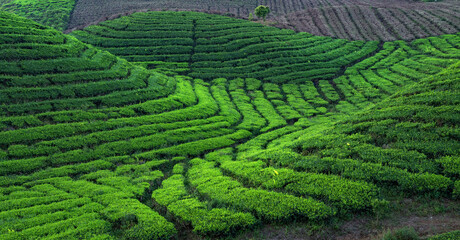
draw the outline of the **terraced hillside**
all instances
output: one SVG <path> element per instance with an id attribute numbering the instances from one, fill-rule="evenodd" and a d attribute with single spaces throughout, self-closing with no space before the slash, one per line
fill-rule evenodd
<path id="1" fill-rule="evenodd" d="M 75 38 L 7 13 L 0 13 L 1 33 L 0 77 L 0 239 L 83 239 L 163 239 L 173 236 L 185 238 L 182 232 L 192 232 L 199 236 L 224 236 L 269 223 L 297 221 L 325 222 L 352 213 L 373 213 L 388 204 L 380 188 L 429 196 L 455 198 L 458 194 L 458 120 L 460 35 L 447 35 L 408 42 L 398 41 L 383 44 L 345 41 L 302 34 L 287 37 L 288 30 L 279 30 L 227 18 L 188 13 L 147 13 L 108 22 L 74 33 L 78 38 L 125 57 L 134 64 L 81 42 Z M 298 61 L 318 58 L 323 54 L 303 54 L 316 49 L 304 41 L 317 44 L 338 42 L 342 45 L 322 50 L 338 49 L 356 58 L 336 58 L 348 63 L 340 63 L 324 54 L 325 60 L 302 65 L 329 64 L 338 69 L 332 74 L 320 71 L 317 77 L 302 77 L 311 70 L 300 70 L 290 77 L 282 70 L 290 64 L 281 65 L 280 75 L 262 75 L 264 71 L 277 72 L 277 66 L 263 65 L 254 76 L 240 71 L 227 73 L 215 64 L 213 72 L 197 65 L 196 56 L 214 58 L 223 49 L 234 52 L 236 61 L 252 62 L 238 53 L 245 51 L 246 37 L 231 39 L 231 28 L 243 33 L 252 31 L 255 41 L 251 46 L 267 49 L 272 46 L 274 54 L 285 54 L 287 59 L 299 50 Z M 211 31 L 199 38 L 201 22 L 227 26 L 221 31 Z M 225 42 L 199 46 L 199 39 L 220 39 L 215 36 L 230 36 Z M 371 108 L 349 118 L 350 114 L 365 108 Z M 181 42 L 192 51 L 182 53 Z M 255 27 L 269 36 L 262 36 L 254 32 Z M 390 99 L 371 107 L 391 95 Z M 274 59 L 268 50 L 266 58 Z M 251 54 L 263 58 L 264 54 Z M 275 48 L 286 43 L 287 47 Z M 168 25 L 163 23 L 177 19 Z"/>
<path id="2" fill-rule="evenodd" d="M 0 0 L 0 11 L 8 11 L 33 20 L 45 25 L 50 26 L 61 31 L 67 29 L 68 24 L 70 20 L 70 16 L 75 4 L 75 0 L 42 0 L 38 1 L 28 0 Z"/>
<path id="3" fill-rule="evenodd" d="M 434 2 L 426 3 L 421 1 L 399 0 L 301 0 L 297 1 L 291 0 L 209 1 L 209 0 L 158 1 L 136 0 L 127 2 L 120 0 L 79 0 L 76 5 L 69 24 L 69 29 L 82 28 L 90 24 L 96 23 L 121 14 L 131 13 L 135 11 L 156 10 L 183 10 L 204 11 L 210 13 L 217 13 L 245 18 L 260 4 L 269 6 L 271 10 L 269 20 L 274 22 L 279 27 L 293 29 L 319 35 L 354 40 L 378 40 L 391 41 L 399 39 L 410 40 L 432 36 L 458 32 L 460 24 L 460 2 L 455 0 L 444 0 L 440 2 Z"/>
<path id="4" fill-rule="evenodd" d="M 230 78 L 241 77 L 249 77 L 274 82 L 302 82 L 315 79 L 330 79 L 339 74 L 346 65 L 350 65 L 369 55 L 375 54 L 378 48 L 378 42 L 369 42 L 338 40 L 326 37 L 319 37 L 306 34 L 296 34 L 289 30 L 282 30 L 247 21 L 207 14 L 188 12 L 152 12 L 148 13 L 140 13 L 110 21 L 86 28 L 84 32 L 78 31 L 72 34 L 81 40 L 94 45 L 133 62 L 142 62 L 148 65 L 171 65 L 173 69 L 177 67 L 181 72 L 195 78 L 209 80 L 220 77 Z"/>
<path id="5" fill-rule="evenodd" d="M 175 80 L 132 65 L 126 61 L 82 43 L 74 38 L 27 20 L 1 11 L 1 35 L 0 74 L 1 78 L 0 93 L 1 108 L 0 167 L 0 239 L 58 239 L 88 238 L 109 239 L 113 224 L 127 212 L 137 215 L 138 225 L 125 233 L 131 236 L 142 236 L 150 231 L 162 237 L 175 233 L 174 225 L 136 199 L 135 195 L 141 196 L 148 184 L 163 176 L 160 171 L 149 171 L 149 167 L 163 162 L 153 162 L 143 166 L 144 170 L 137 176 L 121 177 L 110 179 L 103 185 L 82 177 L 98 170 L 116 168 L 117 161 L 107 161 L 96 155 L 90 156 L 91 148 L 98 144 L 87 138 L 80 142 L 72 140 L 93 134 L 104 133 L 123 127 L 139 126 L 141 117 L 130 107 L 142 101 L 144 107 L 174 91 Z M 121 190 L 116 187 L 126 186 L 132 190 Z M 126 138 L 116 133 L 115 138 Z M 128 186 L 124 181 L 131 182 Z"/>
<path id="6" fill-rule="evenodd" d="M 417 40 L 410 43 L 399 41 L 382 43 L 376 42 L 349 41 L 315 36 L 304 33 L 294 34 L 292 31 L 263 26 L 256 23 L 208 14 L 187 12 L 151 12 L 135 14 L 88 27 L 83 31 L 76 31 L 71 33 L 81 40 L 138 64 L 166 73 L 174 74 L 178 73 L 209 81 L 216 78 L 256 78 L 264 82 L 292 84 L 297 83 L 309 86 L 300 86 L 300 90 L 289 90 L 289 85 L 279 85 L 281 95 L 294 94 L 320 107 L 322 102 L 325 107 L 345 101 L 352 103 L 346 105 L 352 108 L 355 104 L 360 107 L 362 103 L 377 101 L 383 96 L 393 93 L 399 87 L 438 72 L 458 60 L 458 35 L 448 35 Z M 322 100 L 314 101 L 315 96 L 321 96 Z M 285 99 L 281 96 L 274 98 Z"/>
<path id="7" fill-rule="evenodd" d="M 453 187 L 453 195 L 459 197 L 460 191 L 459 150 L 458 132 L 459 112 L 460 62 L 457 63 L 433 77 L 427 78 L 418 83 L 406 86 L 400 91 L 369 109 L 355 114 L 329 128 L 318 129 L 309 127 L 300 134 L 291 134 L 269 143 L 266 150 L 261 151 L 259 147 L 247 148 L 238 153 L 239 164 L 233 162 L 235 169 L 242 171 L 235 173 L 250 179 L 259 179 L 255 177 L 261 166 L 287 167 L 301 172 L 306 171 L 311 173 L 340 175 L 345 178 L 370 182 L 382 187 L 395 188 L 415 194 L 430 193 L 437 195 L 448 193 Z M 293 182 L 294 187 L 305 188 L 307 192 L 311 187 Z M 252 173 L 243 166 L 245 164 L 256 167 Z"/>

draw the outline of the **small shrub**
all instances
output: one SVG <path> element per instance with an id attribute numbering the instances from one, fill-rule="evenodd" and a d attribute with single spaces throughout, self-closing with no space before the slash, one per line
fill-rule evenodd
<path id="1" fill-rule="evenodd" d="M 405 227 L 404 228 L 398 229 L 387 233 L 383 236 L 382 240 L 416 240 L 420 239 L 417 234 L 415 230 L 413 228 Z"/>
<path id="2" fill-rule="evenodd" d="M 249 21 L 253 21 L 254 18 L 253 13 L 249 13 L 248 19 Z"/>

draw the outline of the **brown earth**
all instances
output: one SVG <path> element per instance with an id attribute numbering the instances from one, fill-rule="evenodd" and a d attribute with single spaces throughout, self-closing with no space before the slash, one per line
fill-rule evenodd
<path id="1" fill-rule="evenodd" d="M 451 33 L 456 33 L 460 31 L 460 0 L 447 0 L 427 3 L 407 0 L 244 0 L 184 0 L 180 1 L 160 0 L 77 0 L 69 25 L 68 32 L 77 29 L 109 19 L 139 11 L 153 10 L 157 11 L 166 10 L 189 10 L 220 14 L 246 19 L 256 6 L 263 4 L 269 6 L 271 10 L 269 20 L 274 21 L 276 26 L 314 34 L 354 40 L 380 40 L 389 41 L 398 39 L 409 40 Z"/>

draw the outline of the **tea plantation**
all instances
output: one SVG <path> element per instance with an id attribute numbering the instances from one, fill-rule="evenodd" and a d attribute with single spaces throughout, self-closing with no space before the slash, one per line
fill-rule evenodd
<path id="1" fill-rule="evenodd" d="M 33 20 L 45 25 L 50 26 L 56 29 L 61 30 L 65 30 L 70 20 L 70 16 L 75 4 L 76 0 L 39 0 L 41 1 L 33 0 L 0 0 L 0 11 L 8 11 Z"/>
<path id="2" fill-rule="evenodd" d="M 394 191 L 409 197 L 422 197 L 458 202 L 460 197 L 460 148 L 458 124 L 460 119 L 460 34 L 445 35 L 406 42 L 349 41 L 284 30 L 234 18 L 191 12 L 157 12 L 137 13 L 91 26 L 68 35 L 7 12 L 0 12 L 0 239 L 173 239 L 230 237 L 268 225 L 296 222 L 328 224 L 355 214 L 373 215 L 384 210 L 392 212 L 385 192 Z M 443 235 L 458 237 L 458 231 Z"/>

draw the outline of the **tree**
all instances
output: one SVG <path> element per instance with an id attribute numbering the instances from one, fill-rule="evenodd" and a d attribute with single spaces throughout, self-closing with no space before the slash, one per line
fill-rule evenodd
<path id="1" fill-rule="evenodd" d="M 253 21 L 253 13 L 249 13 L 248 21 L 249 19 L 249 21 Z"/>
<path id="2" fill-rule="evenodd" d="M 259 6 L 255 8 L 255 15 L 260 18 L 263 18 L 264 23 L 266 18 L 266 17 L 270 11 L 269 7 L 268 6 L 260 5 Z"/>

